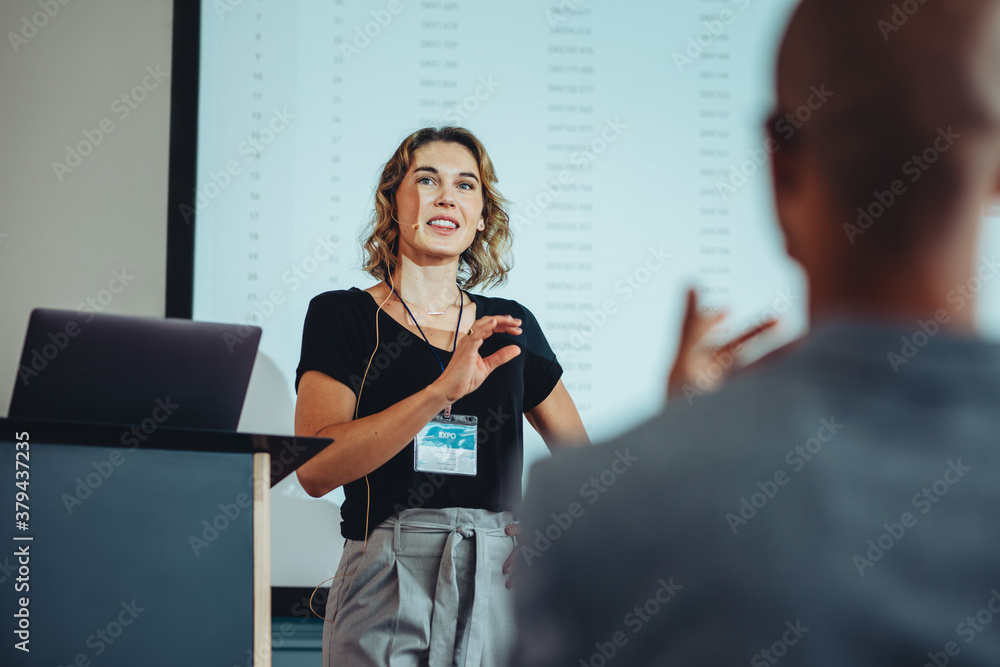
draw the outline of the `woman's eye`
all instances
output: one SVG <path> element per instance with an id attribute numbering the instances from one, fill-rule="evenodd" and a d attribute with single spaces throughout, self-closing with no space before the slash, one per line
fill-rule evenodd
<path id="1" fill-rule="evenodd" d="M 433 182 L 431 178 L 426 176 L 419 179 L 418 178 L 418 183 L 422 184 L 427 183 L 431 183 Z"/>
<path id="2" fill-rule="evenodd" d="M 458 187 L 463 188 L 468 190 L 472 190 L 474 189 L 474 185 L 470 183 L 462 183 L 458 185 L 460 186 Z"/>

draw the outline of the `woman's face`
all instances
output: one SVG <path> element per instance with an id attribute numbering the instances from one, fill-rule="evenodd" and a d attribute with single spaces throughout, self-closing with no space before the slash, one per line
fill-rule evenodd
<path id="1" fill-rule="evenodd" d="M 431 259 L 457 259 L 474 241 L 477 230 L 484 230 L 482 183 L 476 160 L 468 149 L 458 143 L 432 142 L 421 147 L 414 152 L 411 166 L 396 192 L 396 217 L 400 228 L 399 247 L 400 253 L 416 261 Z"/>

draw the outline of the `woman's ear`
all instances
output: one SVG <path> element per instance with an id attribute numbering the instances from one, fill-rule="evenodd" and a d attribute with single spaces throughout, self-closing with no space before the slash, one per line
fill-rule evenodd
<path id="1" fill-rule="evenodd" d="M 484 218 L 481 216 L 477 224 L 477 230 L 482 231 L 486 230 L 485 229 L 485 225 Z"/>

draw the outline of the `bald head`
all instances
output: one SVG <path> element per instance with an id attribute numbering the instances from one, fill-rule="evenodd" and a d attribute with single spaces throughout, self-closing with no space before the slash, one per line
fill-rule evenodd
<path id="1" fill-rule="evenodd" d="M 860 228 L 866 249 L 873 252 L 901 251 L 944 233 L 996 181 L 1000 161 L 1000 0 L 804 0 L 795 11 L 780 48 L 777 71 L 777 99 L 781 116 L 812 103 L 813 111 L 788 144 L 794 151 L 807 151 L 825 178 L 833 217 L 845 224 L 868 224 L 861 213 L 869 211 L 873 224 Z M 821 86 L 831 93 L 820 107 L 815 92 Z M 838 228 L 837 233 L 844 242 L 854 240 Z"/>

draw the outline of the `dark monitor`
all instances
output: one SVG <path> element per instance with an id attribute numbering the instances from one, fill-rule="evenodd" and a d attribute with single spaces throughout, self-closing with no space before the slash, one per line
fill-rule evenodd
<path id="1" fill-rule="evenodd" d="M 31 314 L 9 411 L 10 417 L 141 425 L 152 429 L 158 425 L 231 431 L 237 428 L 261 334 L 260 327 L 169 319 L 144 318 L 50 309 L 34 309 Z"/>

